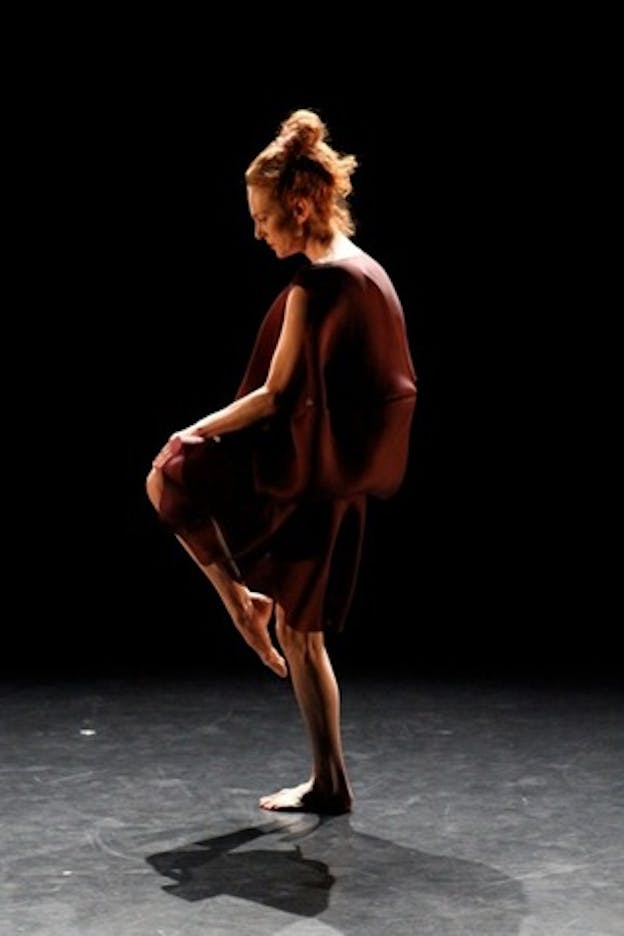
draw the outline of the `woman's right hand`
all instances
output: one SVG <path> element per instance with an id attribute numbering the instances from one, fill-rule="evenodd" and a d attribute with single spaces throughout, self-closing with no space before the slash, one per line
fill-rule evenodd
<path id="1" fill-rule="evenodd" d="M 203 443 L 207 440 L 191 428 L 186 429 L 174 432 L 153 460 L 152 465 L 156 468 L 162 468 L 167 461 L 172 457 L 179 454 L 185 444 L 199 444 Z"/>

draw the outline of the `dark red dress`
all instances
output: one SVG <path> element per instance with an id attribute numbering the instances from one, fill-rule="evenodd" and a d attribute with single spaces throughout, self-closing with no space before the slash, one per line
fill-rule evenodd
<path id="1" fill-rule="evenodd" d="M 361 556 L 367 497 L 387 498 L 397 491 L 406 472 L 410 431 L 416 399 L 416 377 L 410 353 L 402 307 L 391 280 L 378 262 L 365 253 L 330 264 L 310 264 L 302 268 L 271 305 L 259 330 L 237 398 L 263 385 L 281 329 L 287 297 L 292 285 L 299 284 L 308 292 L 308 316 L 302 354 L 290 384 L 280 396 L 277 414 L 250 427 L 198 445 L 187 445 L 164 466 L 165 488 L 158 514 L 166 525 L 184 539 L 203 563 L 225 562 L 239 581 L 274 598 L 285 610 L 289 625 L 300 630 L 342 630 L 351 601 Z"/>

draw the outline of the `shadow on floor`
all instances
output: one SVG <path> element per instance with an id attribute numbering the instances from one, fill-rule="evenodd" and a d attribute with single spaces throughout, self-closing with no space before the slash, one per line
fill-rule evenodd
<path id="1" fill-rule="evenodd" d="M 190 901 L 208 900 L 219 895 L 227 895 L 308 918 L 315 917 L 347 934 L 391 932 L 397 934 L 442 934 L 478 932 L 510 936 L 518 933 L 527 909 L 527 900 L 519 882 L 482 863 L 452 857 L 432 855 L 354 830 L 349 817 L 298 817 L 294 819 L 280 816 L 266 825 L 252 826 L 149 856 L 146 861 L 161 874 L 175 882 L 162 888 L 172 895 Z"/>

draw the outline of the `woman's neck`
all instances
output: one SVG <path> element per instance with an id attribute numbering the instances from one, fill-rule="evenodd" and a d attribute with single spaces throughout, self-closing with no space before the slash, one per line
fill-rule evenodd
<path id="1" fill-rule="evenodd" d="M 329 263 L 344 259 L 358 254 L 362 252 L 347 236 L 340 232 L 335 232 L 329 244 L 323 244 L 318 241 L 306 244 L 305 255 L 314 263 Z"/>

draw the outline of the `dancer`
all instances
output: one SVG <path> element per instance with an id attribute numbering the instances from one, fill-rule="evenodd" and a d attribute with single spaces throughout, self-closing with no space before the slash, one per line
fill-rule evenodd
<path id="1" fill-rule="evenodd" d="M 305 781 L 260 798 L 262 809 L 340 814 L 351 811 L 354 802 L 342 744 L 339 685 L 326 648 L 325 635 L 342 631 L 352 602 L 361 555 L 368 497 L 387 498 L 398 491 L 407 470 L 410 431 L 416 399 L 416 380 L 401 302 L 386 269 L 353 241 L 355 226 L 348 200 L 358 159 L 330 146 L 327 126 L 317 112 L 302 108 L 285 117 L 274 139 L 252 160 L 245 174 L 247 201 L 256 239 L 264 241 L 279 259 L 301 254 L 301 265 L 264 315 L 235 399 L 172 435 L 154 459 L 146 490 L 161 520 L 216 589 L 242 638 L 277 676 L 289 678 L 311 742 L 312 769 Z"/>

